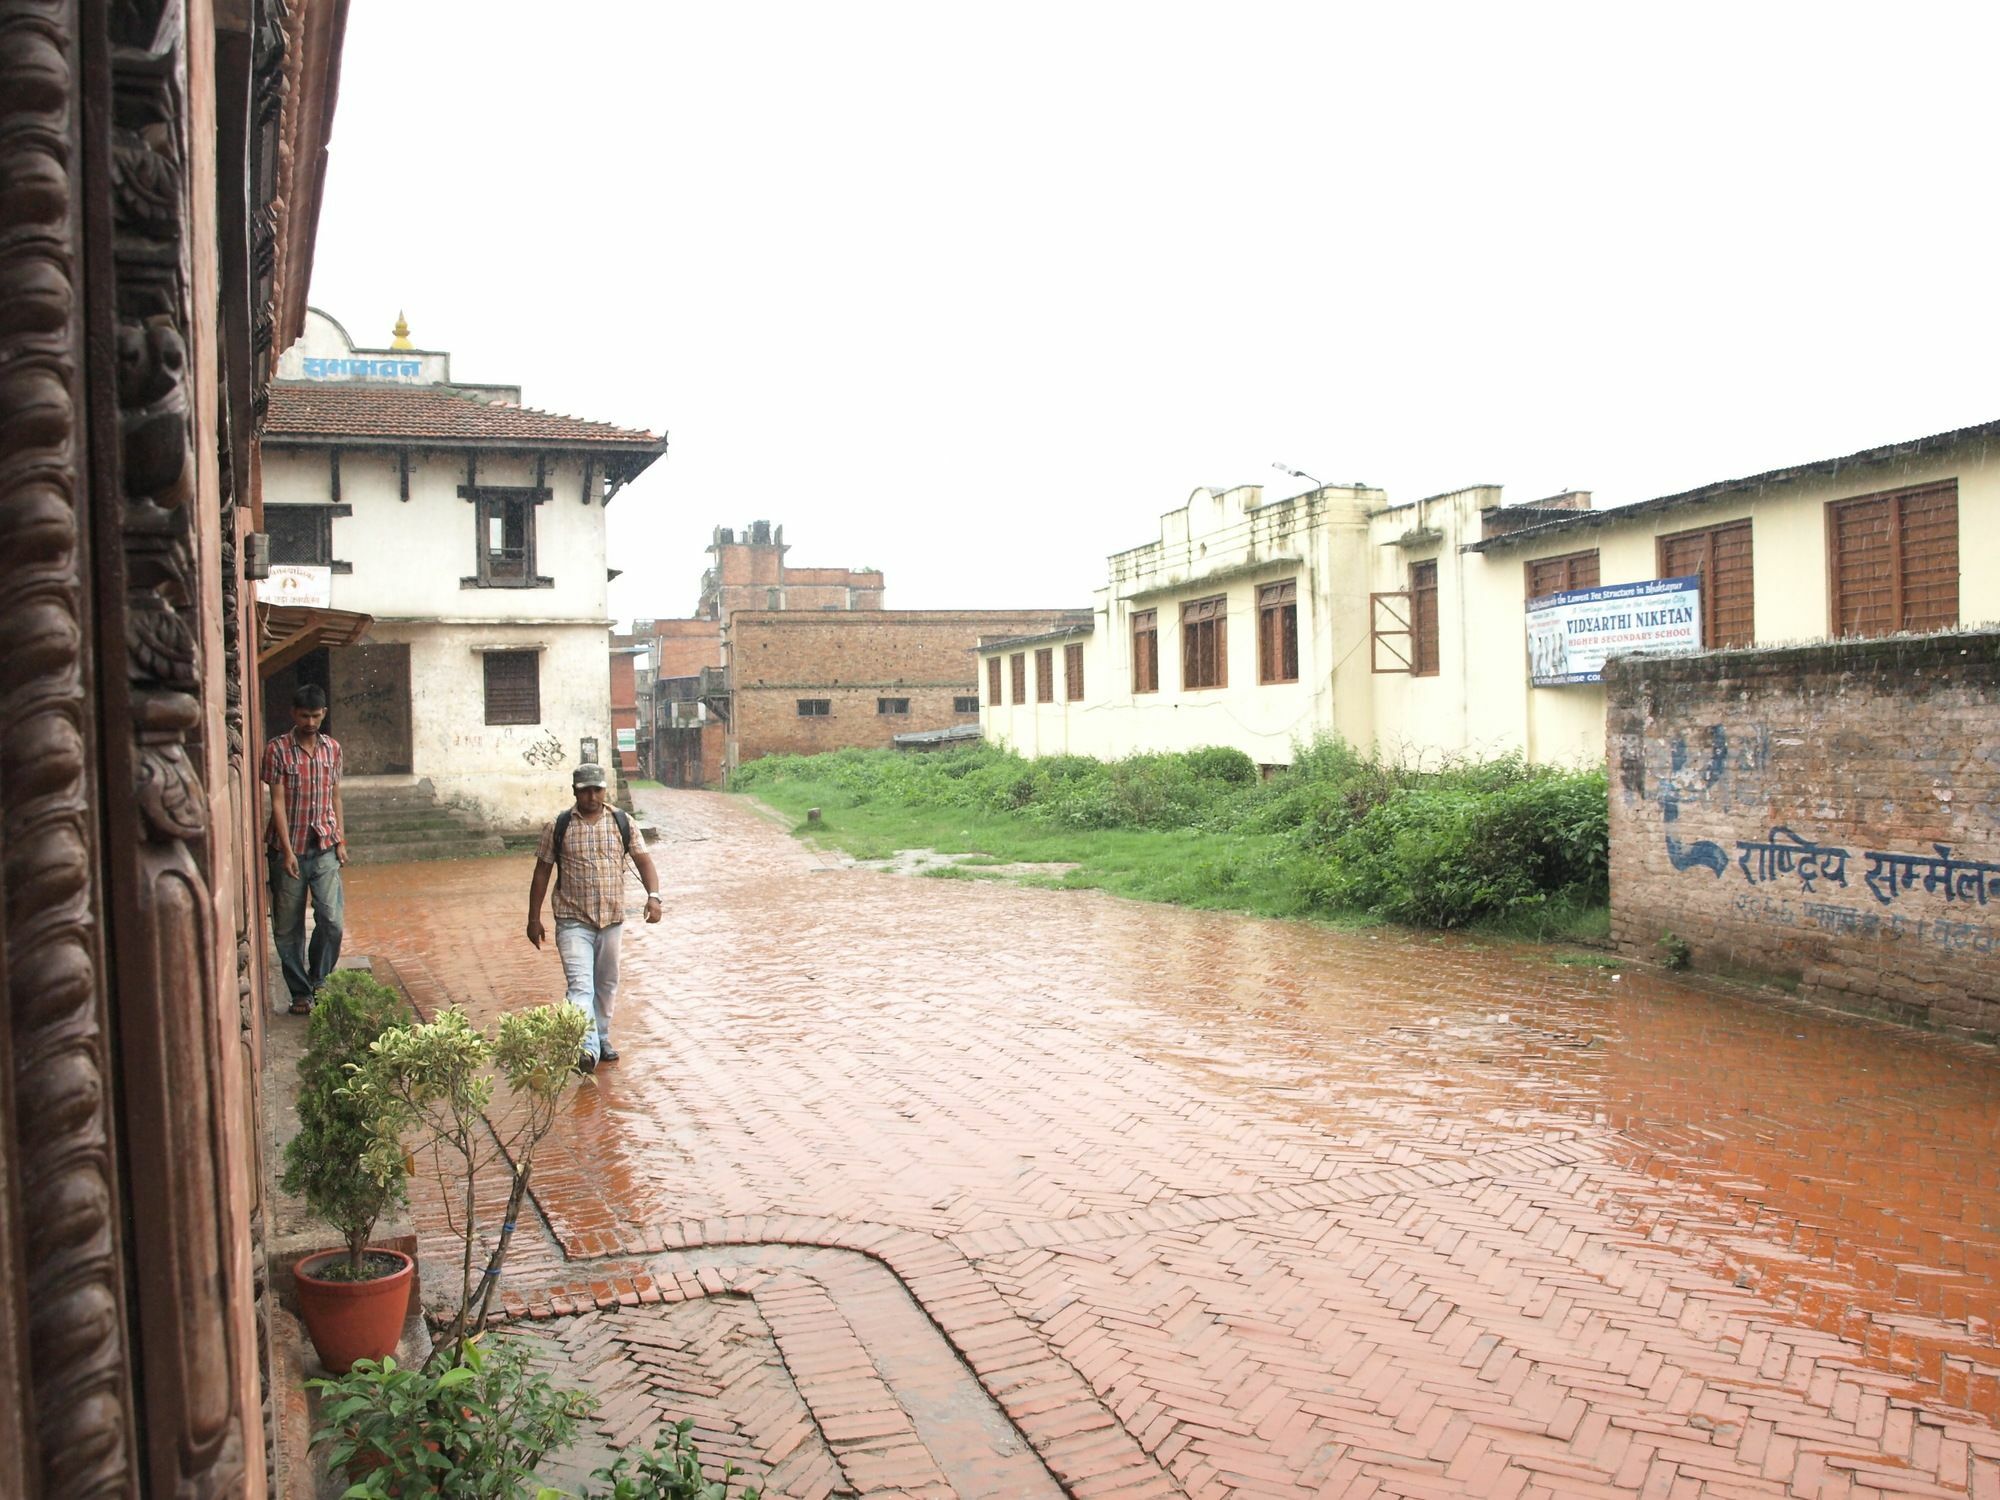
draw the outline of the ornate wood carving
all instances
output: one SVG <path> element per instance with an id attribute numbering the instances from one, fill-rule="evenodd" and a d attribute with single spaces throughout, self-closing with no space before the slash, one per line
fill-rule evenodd
<path id="1" fill-rule="evenodd" d="M 4 880 L 7 1053 L 12 1064 L 12 1138 L 27 1326 L 25 1381 L 19 1412 L 35 1436 L 21 1469 L 41 1496 L 113 1496 L 138 1489 L 112 1138 L 106 1024 L 99 975 L 100 916 L 95 899 L 96 850 L 83 548 L 82 302 L 79 30 L 74 0 L 0 0 L 0 401 L 0 701 L 0 880 Z"/>
<path id="2" fill-rule="evenodd" d="M 236 1314 L 251 1296 L 232 1237 L 247 1232 L 246 1207 L 229 1158 L 234 1059 L 236 998 L 218 996 L 208 800 L 202 770 L 203 695 L 221 688 L 201 660 L 199 618 L 221 602 L 203 589 L 193 413 L 187 54 L 184 0 L 112 0 L 107 17 L 111 64 L 110 249 L 115 288 L 116 452 L 94 495 L 110 860 L 125 1141 L 133 1231 L 144 1252 L 134 1255 L 135 1310 L 144 1378 L 149 1489 L 189 1500 L 241 1492 L 248 1479 L 248 1414 L 239 1407 L 241 1349 Z"/>

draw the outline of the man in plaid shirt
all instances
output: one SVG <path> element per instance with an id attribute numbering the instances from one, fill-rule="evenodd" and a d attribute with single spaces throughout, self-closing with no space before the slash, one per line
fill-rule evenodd
<path id="1" fill-rule="evenodd" d="M 343 763 L 339 742 L 320 732 L 328 710 L 325 691 L 316 685 L 304 685 L 293 694 L 293 730 L 266 743 L 260 779 L 271 788 L 271 815 L 266 832 L 273 933 L 294 1015 L 309 1013 L 313 999 L 337 964 L 342 940 L 343 902 L 340 868 L 348 861 L 340 783 Z M 305 943 L 305 906 L 310 892 L 314 919 L 310 950 Z"/>

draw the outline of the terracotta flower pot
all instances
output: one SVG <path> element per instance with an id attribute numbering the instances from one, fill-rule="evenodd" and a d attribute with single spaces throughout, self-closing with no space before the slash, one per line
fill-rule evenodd
<path id="1" fill-rule="evenodd" d="M 413 1272 L 413 1260 L 400 1252 L 370 1247 L 367 1254 L 372 1257 L 392 1257 L 399 1265 L 389 1274 L 361 1281 L 329 1280 L 313 1274 L 313 1269 L 344 1258 L 347 1251 L 318 1252 L 295 1262 L 294 1272 L 303 1320 L 323 1365 L 332 1373 L 344 1374 L 360 1359 L 380 1360 L 395 1351 L 408 1310 Z"/>

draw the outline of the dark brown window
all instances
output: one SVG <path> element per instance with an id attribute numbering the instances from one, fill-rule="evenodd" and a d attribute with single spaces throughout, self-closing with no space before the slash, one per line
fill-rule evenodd
<path id="1" fill-rule="evenodd" d="M 1135 611 L 1132 617 L 1132 689 L 1135 694 L 1157 692 L 1159 685 L 1157 618 L 1155 610 Z"/>
<path id="2" fill-rule="evenodd" d="M 960 695 L 954 698 L 954 705 L 953 712 L 960 715 L 977 714 L 980 707 L 978 695 Z"/>
<path id="3" fill-rule="evenodd" d="M 877 715 L 907 715 L 910 711 L 910 700 L 906 697 L 897 698 L 881 697 L 877 700 Z"/>
<path id="4" fill-rule="evenodd" d="M 513 491 L 488 489 L 477 492 L 478 558 L 477 586 L 484 587 L 534 587 L 538 582 L 535 572 L 535 522 L 536 500 L 541 491 L 529 490 Z"/>
<path id="5" fill-rule="evenodd" d="M 998 655 L 988 658 L 987 665 L 988 690 L 987 697 L 989 706 L 1000 706 L 1002 702 L 1002 664 Z"/>
<path id="6" fill-rule="evenodd" d="M 539 653 L 534 651 L 488 651 L 483 654 L 485 722 L 489 725 L 531 725 L 540 723 L 539 694 Z"/>
<path id="7" fill-rule="evenodd" d="M 1053 648 L 1038 648 L 1035 654 L 1036 702 L 1054 702 L 1053 661 Z"/>
<path id="8" fill-rule="evenodd" d="M 1828 504 L 1827 519 L 1832 629 L 1837 636 L 1866 636 L 1939 629 L 1957 624 L 1959 575 L 1957 484 L 1951 482 Z"/>
<path id="9" fill-rule="evenodd" d="M 1599 587 L 1599 554 L 1596 548 L 1561 556 L 1532 560 L 1526 564 L 1526 597 L 1531 600 L 1569 591 Z"/>
<path id="10" fill-rule="evenodd" d="M 1440 669 L 1437 562 L 1432 560 L 1411 564 L 1409 572 L 1409 618 L 1410 675 L 1437 675 Z"/>
<path id="11" fill-rule="evenodd" d="M 1080 701 L 1084 696 L 1084 677 L 1083 646 L 1079 643 L 1072 643 L 1065 646 L 1065 675 L 1066 695 L 1067 701 Z"/>
<path id="12" fill-rule="evenodd" d="M 831 716 L 831 701 L 826 699 L 802 699 L 796 701 L 797 717 L 818 717 Z"/>
<path id="13" fill-rule="evenodd" d="M 1021 705 L 1027 701 L 1026 683 L 1026 653 L 1013 653 L 1009 658 L 1011 685 L 1011 702 L 1015 705 Z"/>
<path id="14" fill-rule="evenodd" d="M 1226 640 L 1226 596 L 1215 596 L 1183 604 L 1181 612 L 1183 639 L 1183 688 L 1187 690 L 1225 687 L 1227 683 Z"/>
<path id="15" fill-rule="evenodd" d="M 1706 648 L 1749 647 L 1755 639 L 1752 525 L 1748 519 L 1722 526 L 1662 536 L 1656 542 L 1657 565 L 1660 578 L 1695 576 L 1700 579 L 1701 617 L 1701 644 Z"/>
<path id="16" fill-rule="evenodd" d="M 1259 631 L 1258 641 L 1259 681 L 1263 683 L 1296 682 L 1298 677 L 1296 580 L 1261 586 L 1258 591 Z"/>

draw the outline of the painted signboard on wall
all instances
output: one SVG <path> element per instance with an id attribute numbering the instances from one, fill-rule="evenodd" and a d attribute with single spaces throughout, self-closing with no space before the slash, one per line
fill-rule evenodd
<path id="1" fill-rule="evenodd" d="M 324 608 L 331 608 L 331 569 L 326 566 L 288 565 L 271 565 L 268 578 L 257 582 L 257 596 L 260 601 L 268 604 Z"/>
<path id="2" fill-rule="evenodd" d="M 1538 687 L 1600 682 L 1603 665 L 1609 657 L 1638 651 L 1667 652 L 1693 651 L 1700 648 L 1700 581 L 1696 575 L 1556 593 L 1527 601 L 1526 616 L 1531 684 Z"/>

